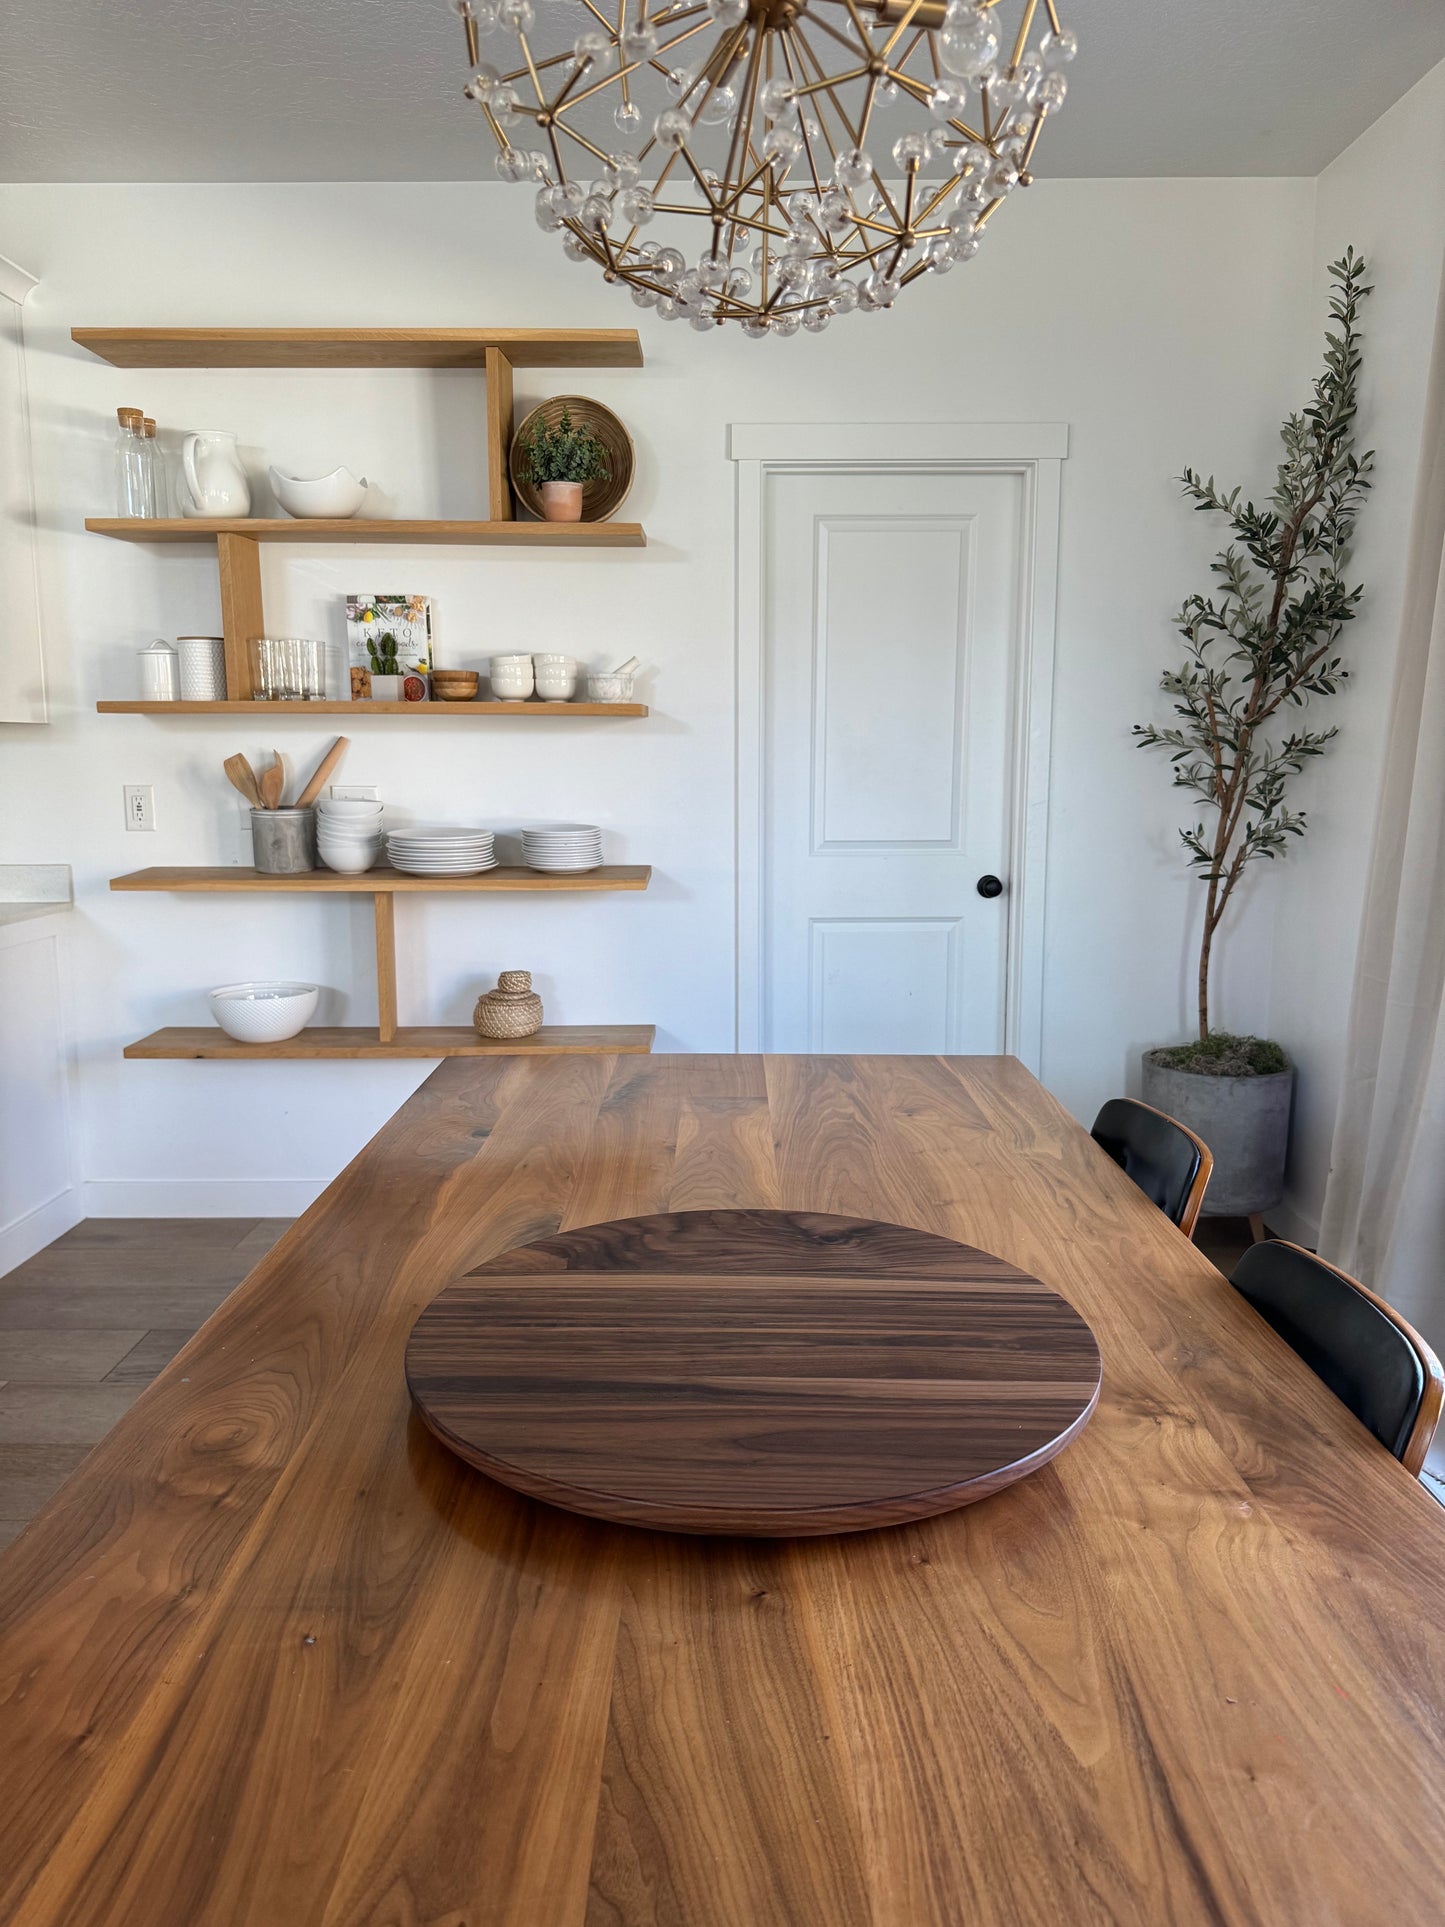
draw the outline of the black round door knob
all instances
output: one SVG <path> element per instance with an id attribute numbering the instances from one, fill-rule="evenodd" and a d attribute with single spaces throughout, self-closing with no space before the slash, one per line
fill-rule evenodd
<path id="1" fill-rule="evenodd" d="M 984 898 L 991 899 L 1001 896 L 1004 890 L 1004 885 L 1001 879 L 995 875 L 985 874 L 978 879 L 976 887 L 979 895 Z"/>

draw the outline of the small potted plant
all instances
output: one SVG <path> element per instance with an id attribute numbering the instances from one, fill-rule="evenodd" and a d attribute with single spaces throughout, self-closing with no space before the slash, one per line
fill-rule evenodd
<path id="1" fill-rule="evenodd" d="M 1175 785 L 1201 799 L 1205 818 L 1180 830 L 1187 860 L 1207 890 L 1197 977 L 1198 1040 L 1144 1053 L 1143 1099 L 1177 1117 L 1208 1142 L 1216 1160 L 1206 1207 L 1212 1215 L 1249 1215 L 1255 1222 L 1282 1198 L 1293 1071 L 1281 1045 L 1212 1029 L 1210 971 L 1214 941 L 1246 866 L 1258 858 L 1276 859 L 1306 828 L 1306 816 L 1285 803 L 1289 784 L 1338 732 L 1304 727 L 1299 714 L 1306 701 L 1331 696 L 1347 674 L 1336 649 L 1364 591 L 1347 586 L 1341 573 L 1374 458 L 1353 453 L 1360 352 L 1356 323 L 1359 304 L 1367 295 L 1364 260 L 1351 250 L 1333 265 L 1324 365 L 1308 406 L 1281 426 L 1283 453 L 1271 499 L 1260 508 L 1187 469 L 1180 481 L 1196 510 L 1224 517 L 1231 539 L 1211 565 L 1218 584 L 1212 595 L 1190 595 L 1176 621 L 1185 645 L 1184 662 L 1161 677 L 1178 722 L 1134 727 L 1138 743 L 1168 751 Z"/>
<path id="2" fill-rule="evenodd" d="M 569 408 L 564 404 L 555 428 L 542 422 L 521 441 L 522 466 L 527 480 L 541 492 L 544 519 L 555 522 L 579 522 L 582 518 L 583 488 L 589 481 L 610 479 L 605 446 L 587 425 L 574 423 Z"/>

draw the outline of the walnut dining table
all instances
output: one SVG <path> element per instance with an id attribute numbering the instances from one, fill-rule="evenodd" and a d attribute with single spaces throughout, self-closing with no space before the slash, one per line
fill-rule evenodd
<path id="1" fill-rule="evenodd" d="M 1352 1927 L 1433 1919 L 1445 1879 L 1445 1515 L 1016 1061 L 980 1058 L 500 1056 L 443 1063 L 226 1302 L 0 1560 L 0 1918 L 10 1927 L 573 1927 L 900 1927 L 1211 1922 Z M 911 1226 L 980 1247 L 1049 1285 L 1088 1322 L 1102 1353 L 1103 1389 L 1092 1422 L 1040 1471 L 966 1509 L 866 1533 L 794 1540 L 682 1536 L 578 1517 L 493 1483 L 449 1453 L 412 1412 L 402 1366 L 408 1331 L 441 1289 L 509 1247 L 604 1219 L 736 1207 L 847 1214 Z"/>

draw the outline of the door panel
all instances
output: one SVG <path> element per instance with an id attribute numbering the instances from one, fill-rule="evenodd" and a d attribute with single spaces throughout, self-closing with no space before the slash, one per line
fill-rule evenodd
<path id="1" fill-rule="evenodd" d="M 811 922 L 810 1050 L 833 1053 L 932 1054 L 955 1052 L 959 1047 L 950 1017 L 956 1005 L 955 964 L 960 925 L 957 919 L 818 919 Z"/>
<path id="2" fill-rule="evenodd" d="M 814 851 L 847 846 L 952 844 L 959 819 L 959 708 L 967 627 L 964 609 L 972 520 L 933 518 L 926 524 L 823 516 L 817 524 L 818 553 L 813 751 L 816 778 Z M 895 631 L 900 582 L 908 586 L 907 673 L 880 656 L 879 639 Z M 890 772 L 886 786 L 875 784 L 872 773 L 880 768 Z M 927 689 L 930 701 L 920 705 L 918 690 Z"/>
<path id="3" fill-rule="evenodd" d="M 1005 902 L 977 897 L 978 876 L 1009 871 L 1013 678 L 1019 623 L 1025 487 L 1019 474 L 878 467 L 773 473 L 768 479 L 765 518 L 764 1043 L 769 1050 L 997 1052 L 1003 1046 L 1008 920 Z"/>

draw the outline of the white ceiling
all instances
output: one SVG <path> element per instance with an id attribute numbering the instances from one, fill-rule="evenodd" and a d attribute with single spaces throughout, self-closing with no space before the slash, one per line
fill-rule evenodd
<path id="1" fill-rule="evenodd" d="M 494 147 L 478 112 L 460 97 L 466 71 L 461 27 L 446 0 L 0 0 L 0 181 L 189 181 L 493 179 Z M 1048 130 L 1036 163 L 1039 176 L 1313 175 L 1445 55 L 1445 0 L 1073 0 L 1060 11 L 1082 40 L 1066 108 Z M 535 0 L 549 41 L 566 46 L 589 20 L 578 0 Z"/>

